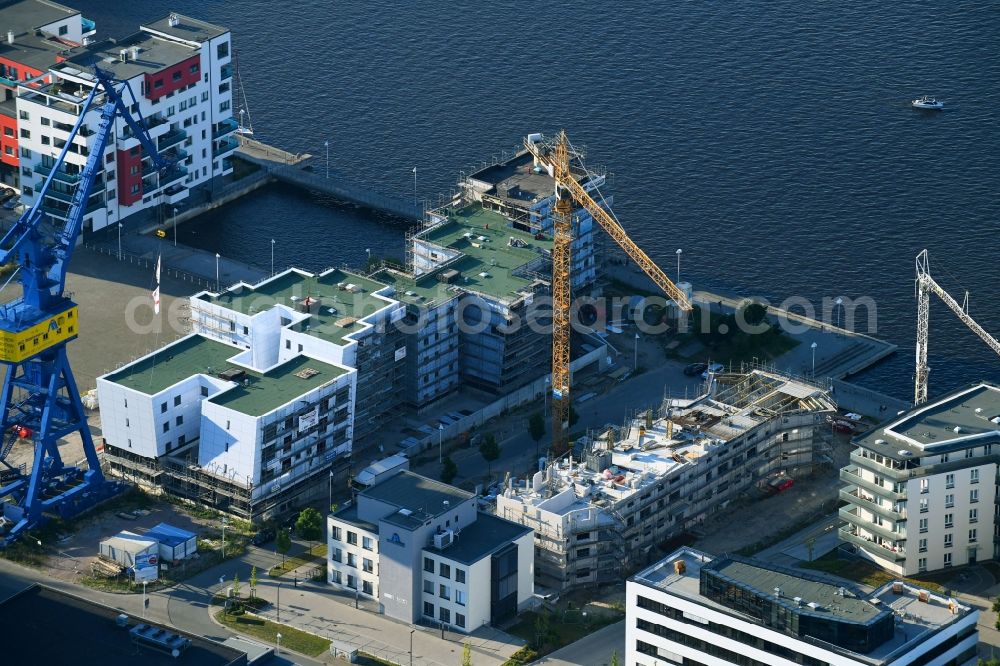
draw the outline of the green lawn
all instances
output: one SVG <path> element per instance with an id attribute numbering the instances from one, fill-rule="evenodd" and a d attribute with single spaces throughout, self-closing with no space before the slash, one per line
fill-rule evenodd
<path id="1" fill-rule="evenodd" d="M 811 562 L 803 562 L 799 566 L 803 568 L 811 569 L 835 575 L 866 585 L 876 588 L 901 578 L 863 560 L 843 558 L 837 555 L 836 550 L 831 552 Z M 918 578 L 902 578 L 906 583 L 932 591 L 939 592 L 943 589 L 941 584 L 924 576 Z"/>
<path id="2" fill-rule="evenodd" d="M 235 615 L 230 615 L 221 610 L 215 613 L 215 619 L 225 626 L 235 631 L 264 641 L 271 644 L 276 644 L 278 632 L 282 635 L 281 644 L 283 648 L 309 656 L 315 657 L 328 651 L 330 646 L 330 640 L 296 629 L 287 625 L 275 623 L 249 614 Z"/>
<path id="3" fill-rule="evenodd" d="M 623 613 L 612 611 L 605 613 L 590 613 L 585 619 L 579 610 L 561 611 L 557 613 L 528 611 L 521 614 L 518 622 L 506 631 L 525 640 L 529 644 L 524 650 L 533 653 L 534 659 L 581 639 L 599 629 L 622 619 Z M 539 617 L 543 617 L 548 626 L 545 637 L 539 636 Z M 512 663 L 522 663 L 521 661 L 512 657 Z"/>
<path id="4" fill-rule="evenodd" d="M 327 553 L 327 546 L 325 543 L 312 546 L 307 552 L 295 557 L 285 559 L 283 563 L 271 568 L 268 573 L 272 577 L 280 577 L 286 573 L 306 564 L 313 563 L 321 560 L 325 560 Z"/>

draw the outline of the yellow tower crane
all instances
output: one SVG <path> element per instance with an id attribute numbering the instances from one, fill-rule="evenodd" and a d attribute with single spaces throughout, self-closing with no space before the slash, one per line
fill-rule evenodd
<path id="1" fill-rule="evenodd" d="M 553 399 L 552 448 L 556 456 L 564 452 L 566 445 L 563 435 L 568 421 L 571 400 L 570 395 L 571 373 L 570 369 L 571 289 L 572 201 L 586 210 L 593 218 L 627 254 L 682 311 L 687 312 L 693 308 L 686 296 L 643 251 L 631 240 L 614 215 L 599 204 L 572 175 L 570 165 L 571 156 L 581 157 L 572 147 L 564 131 L 560 132 L 553 142 L 539 141 L 539 135 L 532 135 L 525 139 L 525 146 L 533 156 L 536 164 L 548 169 L 554 179 L 557 199 L 554 209 L 554 233 L 552 278 L 553 316 L 552 393 Z"/>

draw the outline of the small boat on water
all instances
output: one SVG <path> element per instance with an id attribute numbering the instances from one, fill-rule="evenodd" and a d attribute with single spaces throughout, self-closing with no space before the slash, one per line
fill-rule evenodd
<path id="1" fill-rule="evenodd" d="M 912 101 L 911 103 L 914 108 L 928 110 L 941 110 L 944 106 L 944 102 L 936 99 L 936 98 L 925 95 Z"/>

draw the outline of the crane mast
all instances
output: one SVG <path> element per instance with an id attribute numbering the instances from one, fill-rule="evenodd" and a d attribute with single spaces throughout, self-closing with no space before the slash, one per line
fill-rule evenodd
<path id="1" fill-rule="evenodd" d="M 555 182 L 556 202 L 554 209 L 553 259 L 552 278 L 553 314 L 552 395 L 553 399 L 552 450 L 555 455 L 562 454 L 566 446 L 564 430 L 567 426 L 571 403 L 570 388 L 571 286 L 572 202 L 583 208 L 648 276 L 685 312 L 690 311 L 692 306 L 687 297 L 630 238 L 613 214 L 601 206 L 571 174 L 571 157 L 574 153 L 565 132 L 561 131 L 552 143 L 542 143 L 529 136 L 525 141 L 525 146 L 535 159 L 536 164 L 548 168 Z"/>
<path id="2" fill-rule="evenodd" d="M 933 293 L 947 305 L 965 325 L 969 328 L 995 352 L 1000 356 L 1000 343 L 968 314 L 968 294 L 962 306 L 931 277 L 928 252 L 925 248 L 916 256 L 916 284 L 918 305 L 917 318 L 916 363 L 914 403 L 918 405 L 926 402 L 928 398 L 928 389 L 929 369 L 927 359 L 929 332 L 929 318 L 930 296 Z"/>
<path id="3" fill-rule="evenodd" d="M 49 514 L 69 518 L 122 490 L 122 485 L 105 480 L 67 356 L 67 344 L 78 336 L 78 308 L 64 293 L 68 264 L 80 234 L 92 190 L 102 172 L 104 152 L 118 116 L 126 122 L 162 174 L 176 164 L 160 155 L 145 127 L 130 114 L 122 96 L 126 89 L 135 98 L 127 82 L 119 88 L 109 74 L 95 67 L 94 86 L 80 106 L 79 116 L 34 203 L 0 240 L 0 265 L 13 261 L 22 290 L 22 296 L 0 306 L 0 362 L 7 368 L 0 396 L 0 511 L 14 526 L 0 535 L 0 546 L 8 545 L 26 530 L 42 523 Z M 100 103 L 100 120 L 63 224 L 43 210 L 41 204 L 92 108 Z M 72 433 L 80 434 L 88 470 L 64 464 L 58 449 L 58 440 Z M 6 460 L 18 440 L 29 441 L 34 447 L 31 473 Z"/>

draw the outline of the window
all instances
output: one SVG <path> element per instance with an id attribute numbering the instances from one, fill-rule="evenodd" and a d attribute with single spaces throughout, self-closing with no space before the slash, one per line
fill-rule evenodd
<path id="1" fill-rule="evenodd" d="M 928 530 L 928 518 L 921 518 L 919 521 L 919 533 L 926 533 Z"/>
<path id="2" fill-rule="evenodd" d="M 456 612 L 455 619 L 455 625 L 461 628 L 466 628 L 466 619 L 464 615 Z"/>
<path id="3" fill-rule="evenodd" d="M 371 551 L 373 550 L 373 538 L 365 536 L 362 539 L 362 545 L 363 549 Z"/>
<path id="4" fill-rule="evenodd" d="M 9 137 L 13 137 L 14 136 L 14 132 L 13 128 L 9 127 L 4 127 L 4 135 Z"/>
<path id="5" fill-rule="evenodd" d="M 333 527 L 332 535 L 332 539 L 336 541 L 342 541 L 342 531 L 340 527 Z"/>
<path id="6" fill-rule="evenodd" d="M 332 557 L 333 561 L 340 563 L 343 562 L 342 550 L 340 548 L 336 548 L 333 552 L 333 556 Z"/>
<path id="7" fill-rule="evenodd" d="M 347 565 L 353 567 L 357 568 L 357 556 L 353 553 L 347 553 Z"/>
<path id="8" fill-rule="evenodd" d="M 161 411 L 161 413 L 166 413 L 168 407 L 168 403 L 166 402 L 162 402 L 160 407 Z"/>
<path id="9" fill-rule="evenodd" d="M 927 540 L 928 539 L 924 538 L 919 540 L 919 547 L 918 552 L 923 553 L 927 552 Z"/>
<path id="10" fill-rule="evenodd" d="M 943 463 L 947 463 L 949 460 L 949 454 L 945 453 L 940 456 L 940 462 Z"/>
<path id="11" fill-rule="evenodd" d="M 347 575 L 347 587 L 353 589 L 357 589 L 357 581 L 356 577 L 352 575 Z"/>
<path id="12" fill-rule="evenodd" d="M 465 606 L 467 597 L 465 591 L 455 589 L 455 602 L 459 605 Z"/>
<path id="13" fill-rule="evenodd" d="M 954 473 L 947 473 L 946 476 L 946 488 L 954 488 L 954 477 L 955 477 Z"/>
<path id="14" fill-rule="evenodd" d="M 922 478 L 920 481 L 920 494 L 924 494 L 929 492 L 929 482 L 930 480 L 926 478 Z"/>
<path id="15" fill-rule="evenodd" d="M 450 588 L 446 585 L 440 584 L 439 587 L 439 596 L 443 599 L 450 600 L 451 594 Z"/>
<path id="16" fill-rule="evenodd" d="M 945 553 L 944 556 L 944 567 L 948 567 L 952 566 L 952 553 Z"/>
<path id="17" fill-rule="evenodd" d="M 179 81 L 182 77 L 183 75 L 181 71 L 177 70 L 172 73 L 172 80 L 175 81 Z"/>
<path id="18" fill-rule="evenodd" d="M 918 572 L 927 572 L 927 558 L 918 558 Z"/>
<path id="19" fill-rule="evenodd" d="M 44 145 L 51 145 L 51 141 L 49 136 L 45 135 L 41 135 L 41 143 Z"/>
<path id="20" fill-rule="evenodd" d="M 434 573 L 435 569 L 434 562 L 431 558 L 424 557 L 424 571 L 431 573 Z"/>
<path id="21" fill-rule="evenodd" d="M 429 580 L 423 580 L 423 589 L 424 593 L 433 595 L 434 591 L 434 583 Z"/>
<path id="22" fill-rule="evenodd" d="M 973 508 L 969 510 L 969 524 L 978 523 L 978 508 Z"/>
<path id="23" fill-rule="evenodd" d="M 207 397 L 209 394 L 208 388 L 203 386 L 202 388 L 201 386 L 200 392 L 202 397 Z"/>
<path id="24" fill-rule="evenodd" d="M 919 513 L 927 513 L 929 509 L 929 502 L 927 498 L 920 498 L 919 503 Z"/>
<path id="25" fill-rule="evenodd" d="M 163 433 L 167 433 L 169 431 L 170 427 L 170 423 L 165 421 L 162 425 L 162 431 Z"/>
<path id="26" fill-rule="evenodd" d="M 450 578 L 450 565 L 446 564 L 442 562 L 439 566 L 439 575 L 444 578 Z"/>
<path id="27" fill-rule="evenodd" d="M 970 492 L 969 498 L 970 503 L 978 503 L 979 499 L 979 489 L 971 489 Z"/>
<path id="28" fill-rule="evenodd" d="M 971 448 L 965 451 L 965 457 L 968 458 L 972 458 L 974 455 L 974 450 L 975 449 Z"/>
<path id="29" fill-rule="evenodd" d="M 953 535 L 949 533 L 944 535 L 944 548 L 951 548 L 953 544 Z"/>
<path id="30" fill-rule="evenodd" d="M 945 494 L 945 508 L 950 508 L 954 506 L 954 494 Z"/>
<path id="31" fill-rule="evenodd" d="M 362 581 L 362 591 L 364 594 L 373 595 L 373 585 L 371 581 Z"/>
<path id="32" fill-rule="evenodd" d="M 357 533 L 349 531 L 347 533 L 347 543 L 351 545 L 358 545 Z"/>
<path id="33" fill-rule="evenodd" d="M 229 110 L 231 107 L 231 101 L 227 100 L 222 102 L 219 105 L 219 109 L 220 113 Z"/>
<path id="34" fill-rule="evenodd" d="M 68 33 L 68 26 L 66 25 L 61 25 L 58 30 L 58 34 L 61 36 L 67 35 Z"/>
<path id="35" fill-rule="evenodd" d="M 221 59 L 229 56 L 229 41 L 218 44 L 217 49 L 217 58 Z"/>
<path id="36" fill-rule="evenodd" d="M 30 118 L 29 113 L 26 111 L 23 110 L 19 111 L 19 119 L 22 120 L 29 120 Z M 16 78 L 12 76 L 11 76 L 10 78 Z"/>
<path id="37" fill-rule="evenodd" d="M 342 575 L 340 571 L 334 569 L 332 576 L 332 582 L 339 585 L 342 584 Z"/>
<path id="38" fill-rule="evenodd" d="M 444 623 L 450 623 L 450 610 L 441 606 L 439 609 L 439 620 Z"/>
<path id="39" fill-rule="evenodd" d="M 978 541 L 977 536 L 977 529 L 973 528 L 969 530 L 969 543 L 975 543 Z"/>
<path id="40" fill-rule="evenodd" d="M 455 581 L 458 583 L 466 583 L 466 571 L 461 569 L 455 568 Z"/>
<path id="41" fill-rule="evenodd" d="M 970 470 L 970 484 L 979 484 L 979 468 L 975 468 Z"/>
<path id="42" fill-rule="evenodd" d="M 423 615 L 433 618 L 434 614 L 434 604 L 425 601 L 423 605 Z"/>
<path id="43" fill-rule="evenodd" d="M 21 129 L 20 130 L 20 137 L 23 138 L 30 139 L 31 135 L 29 130 L 23 128 Z"/>
<path id="44" fill-rule="evenodd" d="M 368 558 L 363 558 L 363 564 L 362 568 L 364 572 L 369 573 L 373 573 L 374 569 L 372 560 Z"/>
<path id="45" fill-rule="evenodd" d="M 587 557 L 590 555 L 590 548 L 578 548 L 576 552 L 576 556 L 580 558 Z"/>
<path id="46" fill-rule="evenodd" d="M 946 513 L 944 517 L 945 528 L 949 528 L 953 527 L 953 513 Z"/>
<path id="47" fill-rule="evenodd" d="M 175 419 L 175 425 L 180 426 L 183 424 L 183 415 L 178 415 Z"/>

